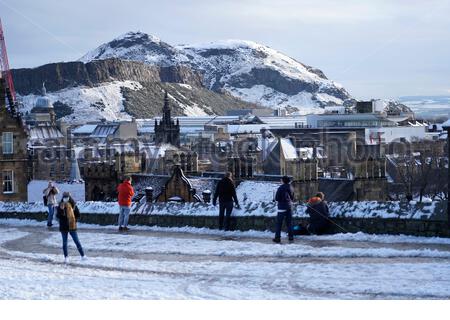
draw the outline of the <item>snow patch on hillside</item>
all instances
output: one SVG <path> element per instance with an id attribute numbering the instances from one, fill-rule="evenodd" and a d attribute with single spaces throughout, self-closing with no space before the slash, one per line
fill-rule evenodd
<path id="1" fill-rule="evenodd" d="M 179 107 L 184 111 L 184 115 L 189 116 L 208 116 L 209 114 L 205 112 L 204 107 L 202 108 L 196 103 L 190 104 L 192 105 L 183 104 L 170 94 L 168 94 L 168 97 L 178 104 Z M 177 91 L 177 95 L 178 94 L 182 97 L 187 100 L 186 98 L 181 92 Z"/>
<path id="2" fill-rule="evenodd" d="M 306 92 L 301 92 L 295 95 L 288 95 L 277 91 L 264 85 L 255 85 L 250 88 L 235 88 L 228 86 L 224 88 L 234 96 L 246 101 L 264 106 L 273 108 L 284 107 L 296 107 L 300 110 L 296 114 L 298 115 L 319 114 L 324 112 L 324 109 L 320 108 L 317 103 L 313 101 L 313 94 Z M 327 102 L 324 98 L 323 102 Z"/>
<path id="3" fill-rule="evenodd" d="M 309 71 L 304 65 L 280 52 L 264 45 L 252 41 L 240 40 L 223 40 L 212 43 L 177 47 L 195 55 L 193 60 L 200 64 L 205 63 L 205 59 L 211 64 L 222 65 L 225 63 L 231 67 L 229 71 L 230 76 L 247 72 L 254 68 L 269 67 L 276 70 L 290 78 L 298 79 L 309 82 L 314 81 L 324 82 L 325 79 Z M 230 55 L 221 55 L 224 59 L 217 59 L 213 56 L 207 58 L 201 57 L 201 54 L 209 50 L 234 50 L 237 54 Z"/>
<path id="4" fill-rule="evenodd" d="M 127 88 L 135 91 L 139 90 L 143 87 L 139 82 L 133 81 L 116 81 L 107 83 L 94 87 L 73 87 L 54 92 L 48 92 L 47 95 L 53 103 L 58 101 L 69 106 L 76 111 L 75 113 L 61 118 L 65 121 L 74 123 L 84 123 L 97 120 L 105 119 L 109 121 L 118 120 L 131 119 L 131 116 L 125 112 L 123 101 L 122 88 Z M 31 95 L 21 96 L 22 106 L 21 112 L 30 112 L 39 96 L 32 94 Z"/>

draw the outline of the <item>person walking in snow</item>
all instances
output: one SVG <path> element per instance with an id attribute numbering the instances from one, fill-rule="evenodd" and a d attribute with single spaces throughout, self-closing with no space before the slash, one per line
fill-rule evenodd
<path id="1" fill-rule="evenodd" d="M 314 234 L 318 235 L 326 233 L 330 227 L 329 208 L 325 200 L 325 196 L 323 192 L 319 192 L 308 201 L 306 212 L 310 217 L 309 223 L 306 228 L 309 234 Z"/>
<path id="2" fill-rule="evenodd" d="M 277 212 L 276 225 L 275 236 L 273 242 L 277 243 L 281 243 L 281 232 L 283 221 L 285 219 L 288 233 L 288 238 L 291 243 L 295 239 L 293 238 L 292 221 L 292 203 L 294 199 L 294 196 L 292 188 L 290 184 L 290 178 L 284 175 L 281 180 L 282 184 L 278 189 L 276 193 L 275 199 L 277 202 L 278 214 Z"/>
<path id="3" fill-rule="evenodd" d="M 219 199 L 219 230 L 223 229 L 225 222 L 225 231 L 228 231 L 230 228 L 230 219 L 233 208 L 233 200 L 237 208 L 239 208 L 239 202 L 236 194 L 236 190 L 232 178 L 232 172 L 227 172 L 224 177 L 218 183 L 214 195 L 213 200 L 213 204 L 215 207 L 217 203 L 217 199 Z"/>
<path id="4" fill-rule="evenodd" d="M 125 177 L 124 181 L 117 187 L 118 195 L 118 201 L 120 208 L 120 212 L 118 222 L 119 227 L 119 231 L 129 231 L 128 225 L 129 215 L 131 210 L 132 198 L 134 195 L 134 190 L 131 184 L 131 177 Z"/>
<path id="5" fill-rule="evenodd" d="M 67 263 L 68 255 L 68 249 L 67 247 L 69 233 L 73 240 L 76 245 L 82 259 L 85 259 L 85 255 L 81 244 L 78 237 L 77 230 L 77 221 L 80 217 L 80 213 L 78 208 L 74 200 L 71 196 L 69 192 L 64 192 L 62 199 L 59 204 L 57 208 L 57 217 L 59 221 L 59 229 L 61 233 L 63 245 L 62 244 L 65 263 Z"/>
<path id="6" fill-rule="evenodd" d="M 60 192 L 59 191 L 58 189 L 52 181 L 49 181 L 48 186 L 47 188 L 43 190 L 44 205 L 46 205 L 48 209 L 47 223 L 47 227 L 51 227 L 53 224 L 53 219 L 55 208 L 57 205 L 56 195 Z"/>

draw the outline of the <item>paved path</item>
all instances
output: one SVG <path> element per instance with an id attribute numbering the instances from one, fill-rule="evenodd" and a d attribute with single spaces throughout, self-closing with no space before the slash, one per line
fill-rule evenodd
<path id="1" fill-rule="evenodd" d="M 450 259 L 429 257 L 339 257 L 301 257 L 247 254 L 243 256 L 204 254 L 200 249 L 194 253 L 170 253 L 148 252 L 141 253 L 127 250 L 105 250 L 88 248 L 88 264 L 76 263 L 69 269 L 62 264 L 62 253 L 60 248 L 42 243 L 59 233 L 56 228 L 49 230 L 43 227 L 10 227 L 1 225 L 0 233 L 13 229 L 25 233 L 20 238 L 2 242 L 0 249 L 0 259 L 4 261 L 0 266 L 0 275 L 4 271 L 11 276 L 4 281 L 20 281 L 20 274 L 15 274 L 13 264 L 21 269 L 26 278 L 48 276 L 47 282 L 42 282 L 43 293 L 36 292 L 31 298 L 55 298 L 47 290 L 60 290 L 54 279 L 61 271 L 63 276 L 70 276 L 72 270 L 81 283 L 96 283 L 104 289 L 94 292 L 86 298 L 203 298 L 210 299 L 233 298 L 293 299 L 316 298 L 355 298 L 364 299 L 383 298 L 393 299 L 428 298 L 450 298 Z M 273 246 L 274 250 L 288 246 L 292 249 L 310 246 L 319 251 L 323 248 L 356 249 L 434 250 L 440 252 L 450 252 L 450 244 L 392 243 L 309 239 L 305 237 L 297 239 L 295 243 L 282 245 L 271 244 L 271 238 L 237 237 L 175 232 L 131 231 L 126 234 L 119 234 L 113 229 L 88 229 L 78 231 L 82 243 L 84 237 L 114 235 L 128 239 L 135 237 L 145 237 L 151 246 L 152 238 L 167 239 L 167 244 L 176 239 L 215 242 L 219 248 L 224 243 L 234 242 L 251 246 L 255 244 L 265 244 Z M 11 295 L 0 288 L 0 297 L 24 298 L 24 292 L 10 285 Z M 108 294 L 106 287 L 111 271 L 115 276 L 111 280 L 119 291 Z M 50 266 L 61 268 L 56 275 L 46 274 Z M 113 259 L 114 264 L 104 264 L 102 259 Z M 68 292 L 62 296 L 68 298 L 77 293 Z M 77 252 L 71 248 L 70 255 L 76 258 Z M 424 290 L 413 290 L 422 283 Z M 131 286 L 136 291 L 131 293 L 125 290 Z M 24 291 L 31 285 L 24 281 Z M 158 282 L 156 293 L 152 290 Z M 392 284 L 398 280 L 398 288 Z M 123 277 L 129 282 L 122 282 Z M 42 256 L 52 257 L 47 259 Z"/>

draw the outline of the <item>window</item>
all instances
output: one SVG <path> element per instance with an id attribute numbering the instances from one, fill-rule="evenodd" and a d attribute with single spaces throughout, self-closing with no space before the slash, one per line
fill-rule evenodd
<path id="1" fill-rule="evenodd" d="M 13 193 L 14 191 L 14 172 L 10 170 L 6 170 L 8 171 L 3 171 L 2 178 L 3 176 L 3 193 Z"/>
<path id="2" fill-rule="evenodd" d="M 50 175 L 50 177 L 54 177 L 55 175 L 55 169 L 56 169 L 54 164 L 53 163 L 50 167 L 49 177 Z"/>
<path id="3" fill-rule="evenodd" d="M 2 135 L 2 144 L 3 154 L 13 154 L 13 133 L 11 132 L 4 132 Z"/>

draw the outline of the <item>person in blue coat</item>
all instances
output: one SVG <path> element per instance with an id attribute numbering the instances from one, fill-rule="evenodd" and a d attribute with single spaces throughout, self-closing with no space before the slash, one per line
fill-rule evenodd
<path id="1" fill-rule="evenodd" d="M 288 234 L 288 238 L 291 243 L 294 240 L 292 226 L 292 204 L 294 200 L 294 194 L 292 188 L 290 184 L 290 178 L 284 175 L 281 180 L 282 184 L 278 189 L 276 193 L 275 200 L 277 202 L 278 214 L 277 212 L 276 225 L 275 236 L 273 242 L 277 243 L 281 243 L 281 232 L 283 221 L 285 219 Z"/>

